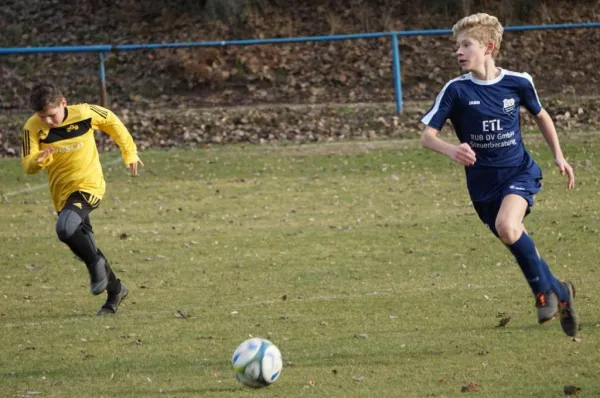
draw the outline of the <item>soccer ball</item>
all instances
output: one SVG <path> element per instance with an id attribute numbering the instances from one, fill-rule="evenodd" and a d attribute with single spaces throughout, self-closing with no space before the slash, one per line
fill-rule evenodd
<path id="1" fill-rule="evenodd" d="M 260 338 L 251 338 L 240 344 L 235 351 L 232 358 L 232 363 L 236 379 L 243 384 L 249 387 L 256 388 L 260 388 L 268 386 L 274 382 L 278 378 L 281 373 L 283 364 L 281 354 L 278 348 L 268 340 Z"/>

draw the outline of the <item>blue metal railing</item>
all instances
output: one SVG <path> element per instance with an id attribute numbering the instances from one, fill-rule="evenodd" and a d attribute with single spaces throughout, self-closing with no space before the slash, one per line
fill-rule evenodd
<path id="1" fill-rule="evenodd" d="M 91 52 L 99 53 L 100 60 L 99 69 L 99 76 L 102 93 L 102 101 L 106 100 L 106 77 L 104 61 L 104 53 L 116 51 L 124 51 L 147 50 L 171 48 L 210 47 L 237 46 L 292 43 L 368 39 L 386 37 L 392 37 L 392 65 L 394 80 L 396 107 L 397 114 L 401 113 L 403 104 L 402 95 L 400 56 L 398 37 L 429 35 L 445 35 L 453 33 L 450 29 L 436 29 L 432 30 L 418 30 L 383 32 L 322 36 L 306 36 L 285 38 L 256 39 L 221 41 L 139 44 L 109 45 L 73 46 L 27 47 L 0 48 L 0 55 L 51 53 L 68 53 Z M 558 24 L 536 25 L 510 26 L 504 27 L 504 31 L 521 31 L 567 29 L 600 28 L 600 22 L 591 22 L 587 23 Z"/>

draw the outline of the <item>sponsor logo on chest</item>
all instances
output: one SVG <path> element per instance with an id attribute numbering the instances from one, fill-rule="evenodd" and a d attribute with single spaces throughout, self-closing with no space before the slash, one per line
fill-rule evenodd
<path id="1" fill-rule="evenodd" d="M 64 153 L 73 152 L 83 148 L 84 144 L 83 142 L 78 142 L 80 143 L 76 143 L 69 145 L 58 146 L 58 145 L 55 146 L 55 150 L 59 153 Z"/>

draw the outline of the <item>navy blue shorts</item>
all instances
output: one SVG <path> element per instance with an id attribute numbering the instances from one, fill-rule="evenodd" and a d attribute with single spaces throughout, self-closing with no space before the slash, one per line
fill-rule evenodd
<path id="1" fill-rule="evenodd" d="M 534 163 L 528 167 L 523 167 L 514 174 L 504 181 L 496 196 L 490 200 L 482 201 L 473 201 L 473 205 L 481 221 L 488 226 L 493 233 L 498 236 L 495 226 L 495 222 L 503 200 L 507 195 L 514 194 L 521 196 L 527 201 L 528 205 L 525 216 L 529 214 L 534 203 L 534 195 L 540 192 L 542 186 L 541 182 L 542 178 L 541 171 L 538 165 Z"/>

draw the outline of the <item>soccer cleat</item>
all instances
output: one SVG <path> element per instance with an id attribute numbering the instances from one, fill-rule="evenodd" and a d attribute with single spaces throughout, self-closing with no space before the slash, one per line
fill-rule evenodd
<path id="1" fill-rule="evenodd" d="M 88 266 L 88 270 L 90 275 L 90 280 L 91 290 L 92 294 L 97 295 L 101 294 L 106 288 L 108 284 L 107 262 L 104 256 L 100 256 L 97 261 L 94 265 Z"/>
<path id="2" fill-rule="evenodd" d="M 128 294 L 128 290 L 126 286 L 122 283 L 120 283 L 120 289 L 118 293 L 114 294 L 109 293 L 107 299 L 105 303 L 97 313 L 96 315 L 101 316 L 109 314 L 113 314 L 117 311 L 118 307 L 122 301 L 126 298 Z"/>
<path id="3" fill-rule="evenodd" d="M 549 291 L 544 293 L 538 293 L 536 296 L 536 305 L 538 312 L 538 323 L 542 324 L 555 318 L 559 311 L 559 304 L 557 296 L 554 292 Z"/>
<path id="4" fill-rule="evenodd" d="M 560 312 L 559 314 L 561 326 L 565 334 L 572 337 L 576 335 L 579 328 L 579 319 L 573 305 L 573 300 L 575 296 L 575 289 L 573 284 L 569 281 L 565 281 L 563 284 L 569 293 L 569 297 L 567 301 L 560 301 Z"/>

